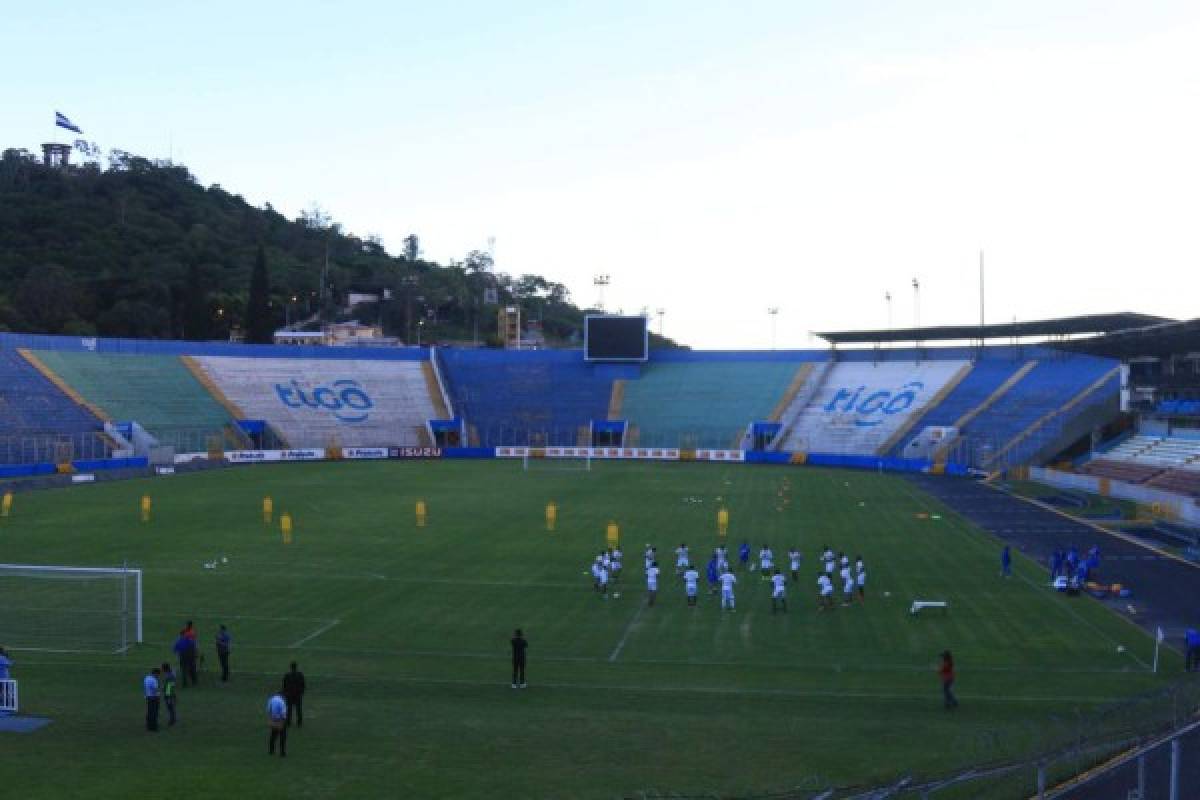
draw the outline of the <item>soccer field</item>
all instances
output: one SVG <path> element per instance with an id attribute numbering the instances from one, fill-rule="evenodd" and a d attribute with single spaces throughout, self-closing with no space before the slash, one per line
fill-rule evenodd
<path id="1" fill-rule="evenodd" d="M 908 773 L 931 775 L 986 760 L 1017 756 L 1072 731 L 1062 719 L 1163 683 L 1148 671 L 1152 639 L 1089 599 L 1063 597 L 1046 590 L 1044 570 L 1018 556 L 1011 580 L 999 577 L 999 545 L 897 476 L 806 468 L 700 464 L 594 463 L 591 472 L 524 472 L 519 462 L 428 461 L 257 466 L 17 495 L 11 518 L 0 521 L 0 562 L 132 566 L 145 570 L 145 642 L 126 653 L 71 652 L 73 635 L 31 630 L 29 584 L 0 580 L 0 644 L 11 647 L 25 713 L 51 717 L 54 723 L 31 735 L 0 733 L 0 786 L 13 797 L 616 797 L 649 793 L 748 795 L 830 784 L 865 784 Z M 789 585 L 789 614 L 771 615 L 769 584 L 740 573 L 736 613 L 723 613 L 707 591 L 690 610 L 670 565 L 673 548 L 685 540 L 701 564 L 717 543 L 715 516 L 720 503 L 731 511 L 729 545 L 770 543 L 780 564 L 793 544 L 805 555 L 800 583 Z M 181 689 L 178 726 L 152 735 L 143 730 L 142 674 L 169 657 L 174 634 L 194 618 L 208 663 L 198 688 Z M 869 575 L 867 603 L 818 614 L 814 595 L 819 553 L 825 544 L 865 558 Z M 293 658 L 307 675 L 306 725 L 289 736 L 289 759 L 267 759 L 264 704 Z M 599 599 L 586 572 L 611 519 L 619 522 L 626 559 L 618 597 Z M 530 640 L 528 690 L 509 688 L 509 636 L 519 626 Z M 947 647 L 957 656 L 959 711 L 943 711 L 935 659 Z M 646 608 L 641 553 L 647 542 L 657 545 L 664 570 L 657 606 Z M 234 635 L 232 681 L 215 682 L 212 638 L 220 622 Z M 260 518 L 264 494 L 296 520 L 292 545 Z M 908 616 L 915 598 L 949 600 L 949 613 Z M 552 499 L 559 507 L 557 531 L 546 532 L 543 508 Z M 154 502 L 151 522 L 138 521 L 139 498 L 149 492 Z M 428 525 L 418 529 L 412 512 L 418 498 L 428 503 Z M 79 631 L 79 620 L 62 611 L 62 631 Z"/>

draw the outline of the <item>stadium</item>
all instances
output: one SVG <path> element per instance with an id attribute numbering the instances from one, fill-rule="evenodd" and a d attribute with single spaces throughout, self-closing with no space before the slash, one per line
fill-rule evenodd
<path id="1" fill-rule="evenodd" d="M 279 346 L 0 334 L 0 440 L 4 496 L 1 639 L 15 665 L 7 726 L 26 719 L 33 732 L 6 736 L 4 782 L 26 796 L 165 794 L 178 782 L 203 782 L 208 793 L 283 795 L 260 767 L 258 702 L 293 660 L 307 673 L 309 725 L 291 735 L 292 787 L 312 796 L 845 797 L 1118 797 L 1141 782 L 1199 787 L 1193 761 L 1167 758 L 1189 731 L 1198 693 L 1180 680 L 1184 630 L 1194 624 L 1200 449 L 1195 423 L 1197 323 L 1118 314 L 979 328 L 827 333 L 824 350 L 755 352 L 648 350 L 645 317 L 589 316 L 584 350 Z M 220 683 L 211 651 L 197 686 L 182 690 L 176 767 L 156 778 L 132 687 L 148 664 L 171 660 L 176 629 L 189 619 L 207 640 L 224 624 L 234 633 L 233 679 Z M 800 575 L 787 581 L 787 613 L 773 614 L 770 585 L 754 563 L 738 565 L 735 612 L 704 587 L 689 607 L 671 555 L 683 541 L 702 565 L 717 546 L 800 551 Z M 826 548 L 867 562 L 865 595 L 819 613 L 815 580 Z M 1087 583 L 1056 592 L 1047 569 L 1052 552 L 1066 548 L 1101 552 Z M 530 640 L 528 690 L 509 688 L 508 638 L 518 626 Z M 960 709 L 943 709 L 935 662 L 944 649 L 956 655 Z M 599 551 L 619 546 L 626 568 L 599 594 L 588 569 Z M 663 555 L 662 591 L 648 606 L 642 552 L 652 545 Z M 1015 553 L 1010 577 L 1000 576 L 1005 544 Z"/>

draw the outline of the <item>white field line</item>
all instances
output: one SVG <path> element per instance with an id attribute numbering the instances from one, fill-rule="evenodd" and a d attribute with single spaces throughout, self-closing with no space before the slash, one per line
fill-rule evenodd
<path id="1" fill-rule="evenodd" d="M 639 621 L 646 605 L 642 603 L 626 625 L 624 629 L 621 637 L 608 658 L 609 663 L 615 662 L 620 655 L 631 633 Z"/>
<path id="2" fill-rule="evenodd" d="M 330 621 L 313 632 L 302 638 L 289 646 L 289 649 L 296 649 L 326 632 L 341 623 L 341 619 L 335 619 Z"/>

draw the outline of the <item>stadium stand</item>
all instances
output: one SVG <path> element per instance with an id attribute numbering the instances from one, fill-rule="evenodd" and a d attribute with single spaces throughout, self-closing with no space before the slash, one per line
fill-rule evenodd
<path id="1" fill-rule="evenodd" d="M 34 357 L 75 392 L 113 421 L 136 421 L 162 443 L 181 449 L 204 450 L 209 436 L 231 437 L 236 441 L 231 416 L 190 373 L 178 357 L 155 355 L 127 355 L 58 351 L 35 351 Z"/>
<path id="2" fill-rule="evenodd" d="M 636 366 L 628 372 L 614 371 L 584 363 L 578 351 L 502 351 L 475 349 L 439 349 L 438 355 L 456 413 L 469 422 L 469 443 L 484 446 L 574 446 L 580 443 L 581 431 L 586 430 L 591 420 L 607 418 L 614 379 L 636 375 Z"/>
<path id="3" fill-rule="evenodd" d="M 193 360 L 223 396 L 247 418 L 266 420 L 291 447 L 349 446 L 354 447 L 407 446 L 428 444 L 427 421 L 438 416 L 439 397 L 436 403 L 424 367 L 427 362 L 382 360 L 340 360 L 197 356 Z"/>
<path id="4" fill-rule="evenodd" d="M 795 378 L 806 365 L 796 362 L 713 361 L 683 361 L 646 364 L 638 379 L 624 381 L 623 401 L 617 415 L 637 428 L 637 445 L 645 447 L 738 448 L 748 423 L 771 419 L 773 411 L 795 386 Z"/>
<path id="5" fill-rule="evenodd" d="M 992 466 L 1003 456 L 1007 463 L 1018 463 L 1055 436 L 1070 417 L 1062 411 L 1069 411 L 1088 395 L 1097 382 L 1103 382 L 1095 391 L 1102 397 L 1114 399 L 1119 389 L 1116 363 L 1108 359 L 1086 356 L 1068 356 L 1038 353 L 1037 364 L 1011 386 L 1000 400 L 976 416 L 958 433 L 970 442 L 973 451 L 970 460 L 983 466 Z"/>
<path id="6" fill-rule="evenodd" d="M 963 430 L 971 420 L 999 401 L 1015 381 L 1036 364 L 1019 358 L 1005 351 L 995 355 L 985 350 L 964 379 L 948 393 L 940 403 L 929 406 L 911 428 L 916 431 L 929 426 L 946 426 Z M 902 458 L 906 449 L 913 440 L 906 436 L 892 449 L 891 454 Z"/>
<path id="7" fill-rule="evenodd" d="M 1139 434 L 1130 437 L 1081 466 L 1079 471 L 1092 475 L 1193 495 L 1200 495 L 1200 439 Z"/>
<path id="8" fill-rule="evenodd" d="M 109 454 L 110 447 L 100 432 L 101 420 L 69 397 L 18 353 L 7 349 L 0 349 L 0 464 L 20 464 L 55 461 L 63 445 L 68 445 L 74 458 L 104 458 Z"/>
<path id="9" fill-rule="evenodd" d="M 941 360 L 868 362 L 862 361 L 837 362 L 826 374 L 822 386 L 793 419 L 784 419 L 785 433 L 781 449 L 793 451 L 847 454 L 875 454 L 917 414 L 927 407 L 944 387 L 962 373 L 968 362 L 960 359 Z"/>

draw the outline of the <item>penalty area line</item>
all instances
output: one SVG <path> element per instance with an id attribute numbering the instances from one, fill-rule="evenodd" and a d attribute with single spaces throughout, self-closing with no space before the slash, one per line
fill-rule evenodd
<path id="1" fill-rule="evenodd" d="M 330 621 L 316 630 L 290 645 L 288 649 L 295 649 L 323 634 L 339 624 L 341 619 L 335 619 Z"/>

